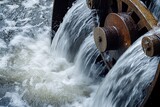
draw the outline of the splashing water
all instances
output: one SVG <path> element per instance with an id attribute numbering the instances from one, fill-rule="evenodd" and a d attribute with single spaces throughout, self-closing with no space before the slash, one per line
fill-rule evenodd
<path id="1" fill-rule="evenodd" d="M 91 107 L 99 107 L 97 106 L 104 107 L 137 107 L 141 104 L 145 97 L 147 93 L 147 88 L 153 80 L 158 67 L 159 61 L 160 61 L 158 57 L 154 57 L 150 58 L 145 55 L 142 49 L 141 44 L 142 37 L 141 37 L 125 52 L 107 75 L 105 79 L 98 90 L 98 91 L 95 97 L 92 102 Z M 149 32 L 143 36 L 150 36 L 154 34 L 152 33 L 160 33 L 160 29 L 155 28 L 155 29 Z"/>
<path id="2" fill-rule="evenodd" d="M 80 0 L 73 6 L 65 17 L 64 21 L 61 25 L 54 38 L 52 47 L 50 41 L 51 36 L 50 29 L 50 25 L 51 19 L 46 17 L 51 17 L 51 1 L 41 0 L 35 0 L 32 2 L 26 0 L 24 1 L 12 1 L 11 3 L 8 1 L 2 3 L 3 10 L 1 10 L 3 14 L 1 14 L 3 26 L 0 32 L 3 37 L 1 40 L 0 49 L 1 49 L 0 62 L 1 62 L 0 69 L 0 81 L 1 89 L 0 100 L 0 105 L 5 106 L 19 106 L 17 107 L 28 106 L 36 107 L 43 106 L 64 107 L 73 105 L 74 106 L 80 106 L 84 105 L 88 98 L 93 95 L 94 91 L 97 87 L 93 80 L 97 78 L 100 71 L 102 71 L 102 66 L 100 63 L 96 64 L 96 59 L 99 55 L 98 51 L 94 45 L 92 30 L 96 22 L 91 12 L 87 7 L 85 1 Z M 86 10 L 84 15 L 83 12 L 84 8 Z M 73 30 L 69 28 L 77 29 L 78 30 Z"/>
<path id="3" fill-rule="evenodd" d="M 58 56 L 66 57 L 69 61 L 74 61 L 74 59 L 81 45 L 84 40 L 90 33 L 95 25 L 96 21 L 96 19 L 94 19 L 92 12 L 88 8 L 84 0 L 79 1 L 67 12 L 69 13 L 65 15 L 63 22 L 57 32 L 54 38 L 52 46 L 52 50 L 56 52 Z M 84 11 L 85 9 L 85 13 Z"/>
<path id="4" fill-rule="evenodd" d="M 67 13 L 60 27 L 56 33 L 51 45 L 51 33 L 50 29 L 51 23 L 52 0 L 33 0 L 32 2 L 28 0 L 10 0 L 0 1 L 0 24 L 0 106 L 23 107 L 123 107 L 128 106 L 133 107 L 139 104 L 143 101 L 146 90 L 145 89 L 154 78 L 155 72 L 159 58 L 149 58 L 143 54 L 140 44 L 141 38 L 128 49 L 104 79 L 99 88 L 99 85 L 102 79 L 99 76 L 105 67 L 99 62 L 97 60 L 99 53 L 94 43 L 92 30 L 97 24 L 97 17 L 93 17 L 94 13 L 87 8 L 85 0 L 78 0 Z M 145 35 L 151 35 L 149 33 Z"/>
<path id="5" fill-rule="evenodd" d="M 150 5 L 149 8 L 149 9 L 157 19 L 159 22 L 160 20 L 160 11 L 159 13 L 160 9 L 160 0 L 152 0 Z"/>

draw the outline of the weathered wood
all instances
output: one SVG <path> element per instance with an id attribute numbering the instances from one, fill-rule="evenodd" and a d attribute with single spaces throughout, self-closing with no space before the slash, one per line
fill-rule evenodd
<path id="1" fill-rule="evenodd" d="M 143 37 L 142 42 L 142 46 L 143 50 L 145 53 L 147 55 L 151 57 L 156 56 L 160 56 L 160 35 L 155 35 L 151 36 Z"/>

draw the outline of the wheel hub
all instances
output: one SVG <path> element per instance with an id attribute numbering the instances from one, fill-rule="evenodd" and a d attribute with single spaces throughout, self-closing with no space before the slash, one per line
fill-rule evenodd
<path id="1" fill-rule="evenodd" d="M 113 58 L 117 60 L 119 57 L 120 52 L 121 54 L 130 46 L 133 41 L 137 39 L 135 35 L 137 34 L 136 25 L 133 20 L 129 15 L 124 13 L 122 14 L 110 13 L 106 18 L 105 22 L 104 27 L 99 27 L 95 28 L 94 33 L 94 39 L 97 47 L 100 51 L 101 52 L 110 51 Z"/>
<path id="2" fill-rule="evenodd" d="M 154 56 L 159 56 L 160 54 L 160 35 L 153 35 L 151 36 L 143 37 L 142 42 L 142 46 L 143 50 L 147 56 L 153 57 Z"/>

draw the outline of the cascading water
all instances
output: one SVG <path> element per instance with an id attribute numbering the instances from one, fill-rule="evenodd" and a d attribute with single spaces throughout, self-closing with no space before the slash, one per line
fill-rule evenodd
<path id="1" fill-rule="evenodd" d="M 85 106 L 87 102 L 86 101 L 92 96 L 95 91 L 98 82 L 93 81 L 95 80 L 99 80 L 97 75 L 103 70 L 102 64 L 96 61 L 99 55 L 99 53 L 94 44 L 92 30 L 96 23 L 96 19 L 86 5 L 85 0 L 81 0 L 77 1 L 67 14 L 64 19 L 64 21 L 55 35 L 54 39 L 51 47 L 51 35 L 50 31 L 51 13 L 52 5 L 51 1 L 41 0 L 35 0 L 31 2 L 27 0 L 23 1 L 14 1 L 10 2 L 8 0 L 0 2 L 2 8 L 0 16 L 2 25 L 0 30 L 1 38 L 1 42 L 0 46 L 1 51 L 0 58 L 1 65 L 0 66 L 0 106 L 16 106 L 20 107 L 25 106 L 30 106 L 35 107 L 46 106 L 50 107 L 51 106 L 56 107 Z M 87 10 L 84 12 L 82 11 Z"/>
<path id="2" fill-rule="evenodd" d="M 53 42 L 52 47 L 53 51 L 57 52 L 57 56 L 58 55 L 65 57 L 70 61 L 74 61 L 74 59 L 82 43 L 87 36 L 92 32 L 93 28 L 97 22 L 96 21 L 95 17 L 93 17 L 94 14 L 89 10 L 84 1 L 85 0 L 80 0 L 82 1 L 78 1 L 71 9 L 69 9 L 68 13 L 64 18 L 63 22 L 57 32 L 53 40 Z"/>
<path id="3" fill-rule="evenodd" d="M 88 76 L 92 76 L 96 77 L 101 73 L 102 67 L 100 63 L 95 66 L 96 65 L 91 65 L 96 63 L 96 60 L 99 55 L 99 53 L 94 44 L 93 35 L 92 31 L 93 31 L 94 26 L 98 24 L 97 22 L 97 18 L 95 16 L 94 11 L 92 12 L 89 10 L 85 2 L 85 0 L 79 0 L 68 12 L 64 18 L 63 22 L 55 35 L 55 36 L 52 43 L 52 50 L 56 56 L 60 57 L 64 57 L 68 59 L 71 62 L 75 62 L 76 65 L 80 71 L 85 72 L 86 72 Z M 90 70 L 93 68 L 94 66 L 94 70 Z M 85 9 L 85 13 L 84 11 Z"/>
<path id="4" fill-rule="evenodd" d="M 152 0 L 151 5 L 150 3 L 149 9 L 154 15 L 159 21 L 160 19 L 160 11 L 159 13 L 160 9 L 160 0 Z"/>
<path id="5" fill-rule="evenodd" d="M 102 61 L 97 60 L 99 53 L 94 43 L 92 30 L 97 23 L 95 15 L 88 9 L 84 0 L 78 0 L 67 13 L 62 24 L 56 33 L 51 46 L 51 33 L 50 29 L 51 23 L 52 0 L 32 0 L 34 1 L 26 0 L 23 1 L 19 0 L 5 0 L 0 2 L 0 55 L 0 106 L 21 107 L 95 107 L 123 107 L 128 106 L 133 107 L 141 103 L 145 94 L 145 89 L 153 79 L 156 67 L 159 60 L 158 58 L 147 58 L 142 51 L 140 44 L 141 38 L 124 54 L 105 78 L 100 87 L 99 86 L 102 79 L 98 76 L 105 68 L 101 62 Z M 150 33 L 146 34 L 150 36 Z"/>
<path id="6" fill-rule="evenodd" d="M 146 56 L 142 49 L 141 45 L 141 41 L 142 37 L 141 37 L 125 52 L 114 66 L 109 72 L 105 78 L 105 79 L 99 88 L 97 93 L 95 97 L 92 102 L 91 107 L 137 107 L 141 104 L 145 97 L 147 93 L 147 88 L 153 80 L 155 76 L 159 62 L 160 61 L 158 57 L 155 57 L 151 58 Z M 155 32 L 150 32 L 144 35 L 145 36 L 149 36 L 154 33 L 156 32 L 154 31 Z M 159 32 L 159 30 L 156 31 Z"/>

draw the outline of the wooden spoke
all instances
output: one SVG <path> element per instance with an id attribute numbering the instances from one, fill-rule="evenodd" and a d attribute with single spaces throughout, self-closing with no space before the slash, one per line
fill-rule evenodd
<path id="1" fill-rule="evenodd" d="M 145 27 L 144 20 L 140 20 L 137 24 L 138 28 L 138 30 L 140 30 Z"/>
<path id="2" fill-rule="evenodd" d="M 122 1 L 120 0 L 118 2 L 118 11 L 119 13 L 122 12 Z"/>
<path id="3" fill-rule="evenodd" d="M 127 12 L 127 13 L 132 12 L 132 8 L 128 7 Z"/>
<path id="4" fill-rule="evenodd" d="M 132 11 L 136 13 L 140 19 L 139 23 L 138 24 L 138 25 L 140 29 L 145 26 L 147 26 L 145 27 L 149 30 L 153 28 L 155 26 L 157 26 L 158 21 L 157 21 L 150 11 L 138 0 L 117 0 L 118 8 L 118 12 L 122 12 L 122 2 L 126 4 L 127 6 L 128 4 L 128 8 L 126 12 L 128 13 Z"/>

